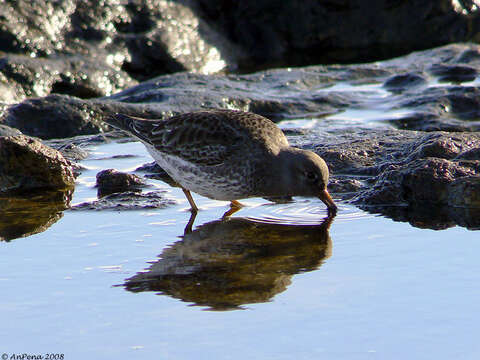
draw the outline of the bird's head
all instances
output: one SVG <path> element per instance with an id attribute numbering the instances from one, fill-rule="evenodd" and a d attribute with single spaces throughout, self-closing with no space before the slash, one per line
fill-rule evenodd
<path id="1" fill-rule="evenodd" d="M 312 196 L 320 198 L 327 206 L 330 214 L 336 214 L 337 208 L 327 189 L 329 174 L 328 166 L 323 159 L 312 151 L 304 150 L 291 147 L 280 151 L 279 156 L 282 169 L 279 174 L 279 180 L 285 188 L 283 192 L 291 196 Z"/>

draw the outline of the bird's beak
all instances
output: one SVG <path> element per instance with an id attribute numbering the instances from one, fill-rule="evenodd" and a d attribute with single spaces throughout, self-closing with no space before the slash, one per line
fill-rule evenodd
<path id="1" fill-rule="evenodd" d="M 337 207 L 332 198 L 328 192 L 327 189 L 325 189 L 321 191 L 318 197 L 319 197 L 321 201 L 325 203 L 328 208 L 329 215 L 335 215 L 337 211 Z"/>

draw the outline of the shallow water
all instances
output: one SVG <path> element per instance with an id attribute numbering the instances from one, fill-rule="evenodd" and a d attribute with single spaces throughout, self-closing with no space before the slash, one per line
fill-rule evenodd
<path id="1" fill-rule="evenodd" d="M 190 217 L 188 204 L 181 191 L 157 180 L 149 180 L 151 187 L 144 191 L 163 190 L 166 198 L 176 202 L 164 209 L 125 211 L 67 211 L 44 232 L 1 243 L 0 281 L 1 299 L 0 353 L 65 354 L 65 359 L 103 358 L 228 359 L 451 359 L 476 359 L 480 354 L 478 340 L 479 322 L 480 238 L 477 232 L 458 227 L 441 231 L 425 230 L 365 212 L 339 201 L 339 212 L 330 225 L 323 222 L 327 214 L 324 205 L 317 199 L 298 198 L 292 203 L 274 204 L 262 199 L 243 200 L 247 206 L 227 220 L 221 219 L 229 204 L 194 196 L 201 210 L 195 220 L 192 232 L 183 233 Z M 107 167 L 129 172 L 151 159 L 139 142 L 112 143 L 90 148 L 90 158 L 80 163 L 87 168 L 80 176 L 72 200 L 73 205 L 96 199 L 95 174 Z M 308 119 L 282 122 L 284 128 L 325 126 L 329 130 L 356 125 L 355 118 L 361 118 L 363 126 L 391 126 L 382 122 L 381 107 L 353 109 L 320 120 Z M 135 154 L 133 157 L 111 158 L 122 154 Z M 380 90 L 370 98 L 384 96 Z M 400 111 L 389 116 L 400 116 Z"/>

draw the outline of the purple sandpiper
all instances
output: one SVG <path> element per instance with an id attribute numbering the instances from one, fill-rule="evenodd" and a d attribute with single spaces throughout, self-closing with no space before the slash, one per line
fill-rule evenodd
<path id="1" fill-rule="evenodd" d="M 236 200 L 255 197 L 317 196 L 327 205 L 329 215 L 335 215 L 337 207 L 327 190 L 329 172 L 325 161 L 313 152 L 291 147 L 283 133 L 271 120 L 253 113 L 234 110 L 225 110 L 213 109 L 186 113 L 160 120 L 144 119 L 122 114 L 116 114 L 107 118 L 106 122 L 117 128 L 124 130 L 142 141 L 155 161 L 182 187 L 194 213 L 198 210 L 190 191 L 212 199 L 230 201 L 232 210 L 243 206 Z"/>

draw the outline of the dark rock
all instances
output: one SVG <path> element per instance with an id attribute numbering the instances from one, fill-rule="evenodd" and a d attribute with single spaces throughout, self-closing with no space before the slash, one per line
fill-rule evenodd
<path id="1" fill-rule="evenodd" d="M 39 141 L 22 135 L 11 137 L 0 137 L 0 193 L 24 193 L 39 190 L 51 190 L 68 189 L 73 187 L 75 179 L 71 168 L 71 164 L 57 151 L 43 144 Z"/>
<path id="2" fill-rule="evenodd" d="M 73 97 L 57 95 L 52 95 L 47 97 L 39 99 L 30 99 L 9 108 L 4 120 L 5 124 L 18 129 L 27 135 L 39 137 L 44 139 L 55 138 L 62 138 L 88 134 L 96 134 L 107 127 L 95 119 L 94 114 L 95 108 L 89 107 L 88 103 L 83 102 L 79 99 Z"/>
<path id="3" fill-rule="evenodd" d="M 408 221 L 413 224 L 431 228 L 442 228 L 457 225 L 475 228 L 480 228 L 480 218 L 475 218 L 480 208 L 479 198 L 480 174 L 480 133 L 456 133 L 434 132 L 428 133 L 394 130 L 372 130 L 358 131 L 347 130 L 333 134 L 320 133 L 310 136 L 312 143 L 304 143 L 302 147 L 314 150 L 325 159 L 331 170 L 331 180 L 330 191 L 337 197 L 347 199 L 363 209 L 388 216 L 400 221 Z M 345 181 L 350 178 L 352 187 Z"/>
<path id="4" fill-rule="evenodd" d="M 186 70 L 205 72 L 217 71 L 227 67 L 234 68 L 240 53 L 230 41 L 194 13 L 195 2 L 179 3 L 156 0 L 142 1 L 120 4 L 116 1 L 78 1 L 67 0 L 57 3 L 19 0 L 0 4 L 0 40 L 0 51 L 12 54 L 3 59 L 8 64 L 3 75 L 7 80 L 2 84 L 9 92 L 0 92 L 8 102 L 19 101 L 25 96 L 37 96 L 55 92 L 83 97 L 106 95 L 132 83 L 132 77 L 144 79 L 165 73 Z"/>
<path id="5" fill-rule="evenodd" d="M 115 69 L 105 63 L 83 57 L 80 55 L 60 56 L 45 58 L 34 58 L 23 55 L 7 55 L 0 59 L 0 89 L 5 89 L 0 94 L 0 100 L 9 103 L 19 102 L 29 97 L 37 97 L 55 93 L 67 94 L 81 98 L 91 98 L 109 95 L 137 83 L 124 72 Z"/>
<path id="6" fill-rule="evenodd" d="M 384 161 L 377 163 L 374 167 L 362 168 L 366 172 L 373 172 L 374 186 L 368 187 L 358 193 L 354 201 L 357 205 L 385 205 L 384 213 L 388 214 L 392 205 L 407 205 L 414 208 L 430 206 L 437 207 L 447 207 L 480 208 L 479 196 L 480 176 L 480 157 L 476 156 L 476 149 L 480 148 L 480 133 L 460 133 L 451 135 L 444 133 L 431 133 L 422 136 L 415 140 L 410 140 L 398 146 L 390 156 L 390 160 L 385 160 L 385 156 L 388 150 L 384 150 Z M 448 211 L 449 216 L 454 216 L 458 211 Z M 467 221 L 472 226 L 476 228 L 475 221 Z M 359 159 L 358 164 L 367 162 Z M 455 221 L 462 217 L 457 215 Z M 411 214 L 410 221 L 415 217 Z"/>
<path id="7" fill-rule="evenodd" d="M 70 190 L 65 191 L 46 191 L 36 194 L 29 194 L 25 196 L 10 196 L 0 195 L 0 241 L 8 241 L 16 238 L 29 236 L 46 230 L 63 216 L 63 211 L 69 207 L 73 192 Z"/>
<path id="8" fill-rule="evenodd" d="M 460 132 L 465 131 L 476 131 L 480 129 L 480 122 L 476 121 L 474 122 L 470 121 L 466 122 L 455 117 L 442 116 L 427 112 L 418 112 L 401 117 L 387 120 L 387 122 L 399 129 L 413 130 L 430 132 L 435 131 Z"/>
<path id="9" fill-rule="evenodd" d="M 297 89 L 290 89 L 284 85 L 294 78 L 300 82 L 309 78 L 310 87 L 323 82 L 321 73 L 315 78 L 312 70 L 299 70 L 294 74 L 285 71 L 273 74 L 263 73 L 240 77 L 234 76 L 211 76 L 190 74 L 186 73 L 164 76 L 128 89 L 106 99 L 83 100 L 65 95 L 52 95 L 39 99 L 30 99 L 8 108 L 0 122 L 20 130 L 25 134 L 45 139 L 69 137 L 100 132 L 110 128 L 100 120 L 113 113 L 124 113 L 129 115 L 150 118 L 163 118 L 177 113 L 197 110 L 203 108 L 236 108 L 253 111 L 275 119 L 287 116 L 321 116 L 336 112 L 356 101 L 353 97 L 333 93 L 329 95 L 318 95 L 303 86 Z M 274 89 L 283 86 L 284 90 L 279 93 Z M 272 91 L 278 93 L 267 95 Z"/>
<path id="10" fill-rule="evenodd" d="M 455 179 L 449 186 L 449 192 L 447 202 L 450 206 L 455 206 L 472 208 L 476 208 L 480 210 L 480 176 L 478 175 L 480 172 L 480 165 L 477 160 L 476 168 L 477 166 L 477 170 L 475 175 L 466 176 Z M 480 225 L 480 218 L 478 222 Z"/>
<path id="11" fill-rule="evenodd" d="M 202 12 L 195 0 L 189 0 L 178 2 L 164 2 L 156 0 L 131 3 L 125 7 L 125 15 L 114 20 L 115 31 L 113 35 L 117 44 L 121 44 L 128 52 L 128 57 L 121 67 L 134 77 L 143 80 L 157 75 L 187 70 L 204 73 L 211 73 L 226 69 L 236 70 L 240 59 L 247 56 L 246 52 L 241 52 L 234 43 L 225 37 L 225 32 L 215 28 L 214 22 L 210 20 L 206 21 L 198 14 Z"/>
<path id="12" fill-rule="evenodd" d="M 384 124 L 392 124 L 401 129 L 428 131 L 480 131 L 480 92 L 476 86 L 454 86 L 440 84 L 415 86 L 422 82 L 421 78 L 435 64 L 445 67 L 454 66 L 463 53 L 478 50 L 478 45 L 451 45 L 445 47 L 417 53 L 401 58 L 374 64 L 342 66 L 338 65 L 264 71 L 248 75 L 207 75 L 180 73 L 155 78 L 106 98 L 82 99 L 64 95 L 52 95 L 38 99 L 30 99 L 10 107 L 0 115 L 0 123 L 19 129 L 25 134 L 46 139 L 59 138 L 98 133 L 110 129 L 101 120 L 113 113 L 123 113 L 134 116 L 160 119 L 175 114 L 207 108 L 234 108 L 258 113 L 277 121 L 290 118 L 310 118 L 335 120 L 332 115 L 344 116 L 343 112 L 365 110 L 378 114 L 375 121 Z M 480 69 L 480 61 L 472 57 L 468 67 Z M 392 88 L 389 92 L 383 90 L 381 84 Z"/>
<path id="13" fill-rule="evenodd" d="M 393 164 L 379 175 L 374 186 L 360 195 L 356 202 L 359 203 L 391 205 L 410 203 L 428 203 L 436 205 L 469 206 L 475 202 L 475 198 L 467 198 L 468 194 L 461 198 L 457 199 L 455 204 L 451 203 L 451 199 L 452 185 L 456 179 L 471 176 L 476 177 L 476 181 L 480 184 L 480 173 L 476 173 L 472 168 L 462 166 L 456 162 L 438 158 L 426 158 L 412 161 L 406 164 L 399 165 Z"/>
<path id="14" fill-rule="evenodd" d="M 146 194 L 131 192 L 114 193 L 101 198 L 101 199 L 91 202 L 82 203 L 71 207 L 71 210 L 109 210 L 122 211 L 148 209 L 161 209 L 177 203 L 173 200 L 167 199 L 163 196 L 163 192 L 155 191 Z"/>
<path id="15" fill-rule="evenodd" d="M 435 64 L 430 68 L 430 72 L 434 75 L 437 76 L 439 81 L 459 83 L 473 81 L 477 77 L 478 73 L 477 69 L 466 65 L 451 65 L 439 64 Z"/>
<path id="16" fill-rule="evenodd" d="M 334 174 L 364 176 L 369 177 L 378 175 L 383 169 L 393 163 L 402 161 L 409 154 L 405 148 L 409 144 L 418 140 L 422 135 L 422 133 L 412 131 L 392 130 L 376 130 L 371 129 L 353 131 L 349 130 L 339 131 L 332 133 L 317 132 L 313 131 L 309 138 L 310 144 L 306 143 L 301 146 L 312 150 L 320 154 L 326 161 L 330 169 Z M 292 144 L 298 146 L 295 142 L 296 139 L 292 139 Z"/>
<path id="17" fill-rule="evenodd" d="M 369 1 L 367 10 L 364 2 L 357 0 L 347 0 L 339 2 L 308 2 L 263 0 L 251 2 L 242 2 L 198 0 L 205 17 L 214 21 L 215 26 L 241 47 L 242 51 L 247 54 L 252 66 L 267 67 L 285 65 L 285 58 L 292 65 L 299 65 L 337 62 L 364 62 L 397 56 L 415 50 L 435 47 L 443 44 L 475 38 L 479 28 L 477 7 L 473 1 L 452 2 L 447 0 L 422 2 L 406 1 L 393 3 L 384 1 Z"/>
<path id="18" fill-rule="evenodd" d="M 472 86 L 452 86 L 448 87 L 435 87 L 429 88 L 417 96 L 402 103 L 401 106 L 406 108 L 427 110 L 432 113 L 442 116 L 454 116 L 464 120 L 478 120 L 480 117 L 480 89 Z"/>
<path id="19" fill-rule="evenodd" d="M 139 177 L 133 174 L 129 174 L 118 171 L 114 169 L 109 169 L 98 172 L 96 176 L 96 185 L 98 193 L 98 197 L 103 197 L 114 193 L 125 192 L 136 192 L 141 191 L 141 188 L 146 186 L 146 183 Z"/>
<path id="20" fill-rule="evenodd" d="M 387 90 L 398 92 L 421 86 L 426 86 L 427 82 L 424 77 L 418 74 L 412 73 L 408 73 L 404 74 L 396 75 L 387 79 L 383 85 Z"/>
<path id="21" fill-rule="evenodd" d="M 365 187 L 365 183 L 357 179 L 341 178 L 336 177 L 331 179 L 328 186 L 330 192 L 334 193 L 343 197 L 351 197 L 355 194 L 360 190 Z"/>
<path id="22" fill-rule="evenodd" d="M 369 2 L 368 9 L 361 0 L 345 0 L 337 3 L 259 0 L 238 2 L 201 0 L 164 1 L 160 0 L 143 0 L 128 2 L 87 0 L 83 1 L 65 0 L 54 2 L 43 0 L 34 1 L 19 0 L 0 2 L 0 52 L 5 53 L 0 70 L 0 101 L 17 102 L 29 96 L 44 96 L 54 92 L 86 98 L 109 94 L 132 84 L 132 78 L 143 80 L 163 74 L 182 71 L 211 73 L 225 70 L 247 72 L 271 67 L 288 66 L 301 66 L 323 63 L 370 62 L 454 42 L 468 42 L 478 38 L 480 30 L 478 10 L 473 1 L 432 0 L 420 3 L 412 0 L 394 3 L 378 0 Z M 456 57 L 455 61 L 469 61 L 475 58 L 474 53 L 465 53 L 465 57 Z"/>

